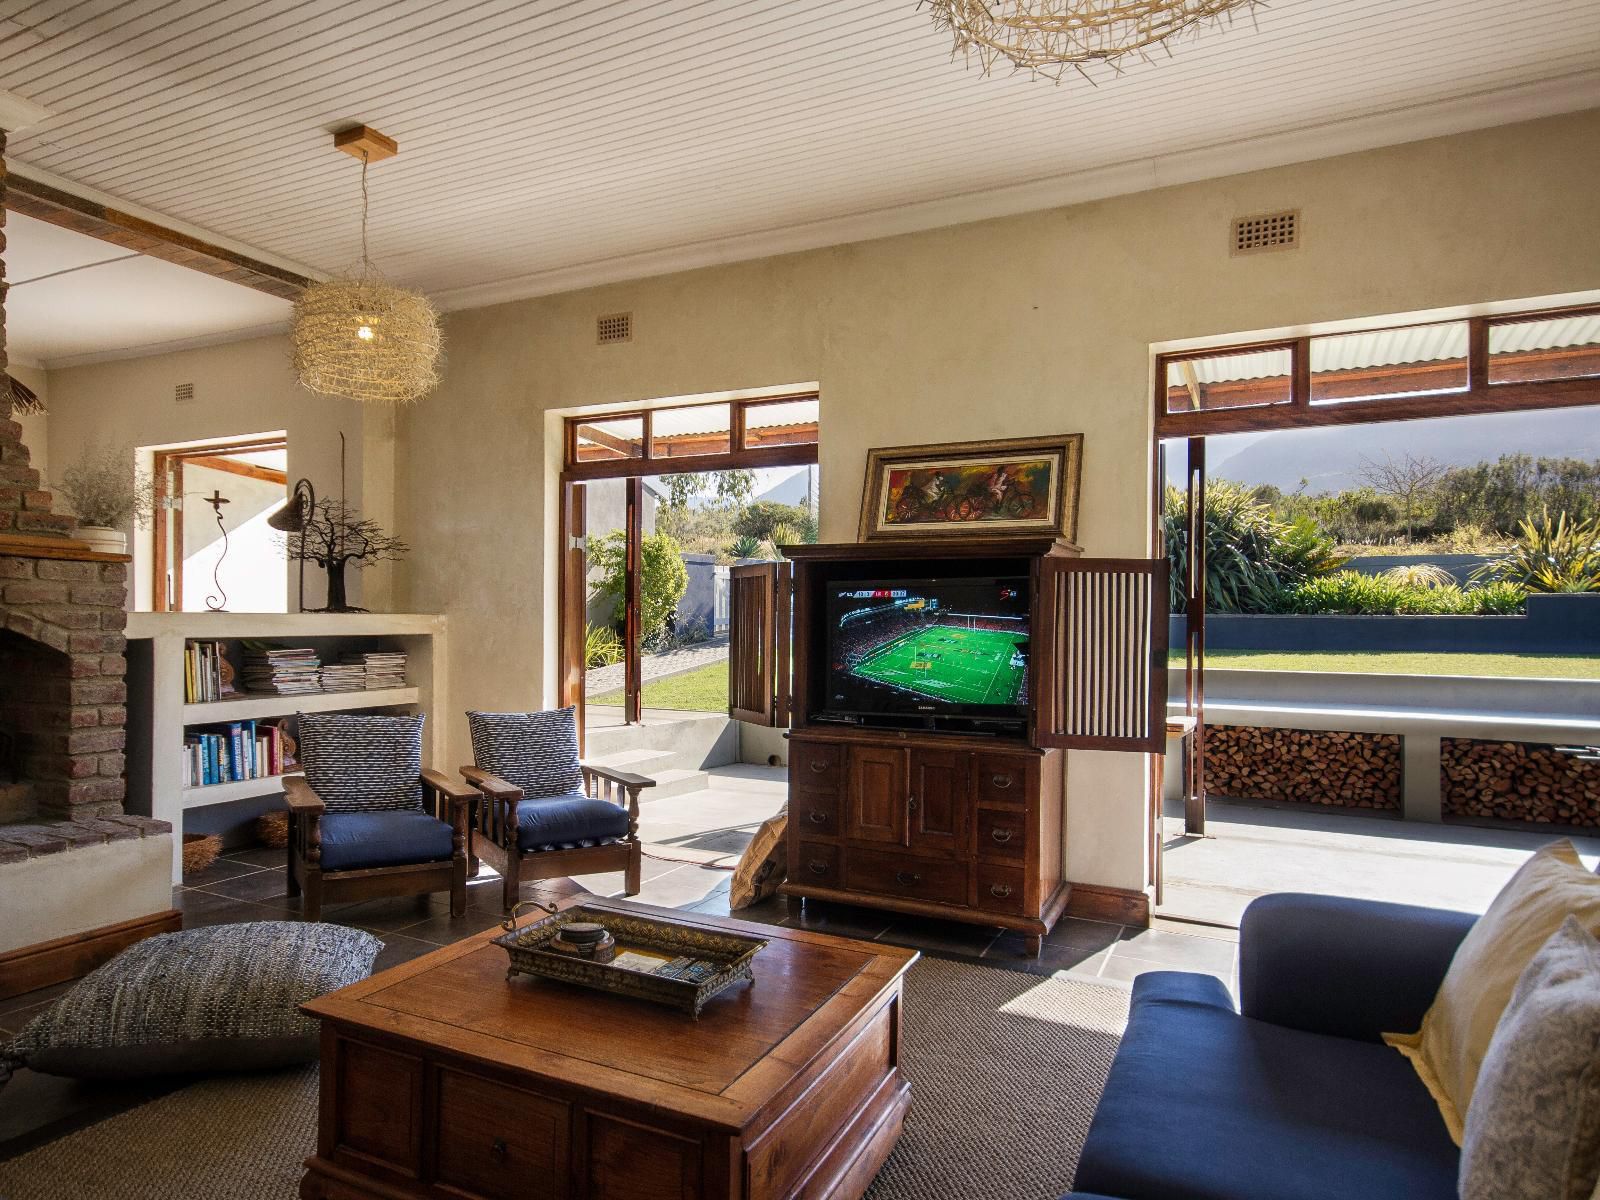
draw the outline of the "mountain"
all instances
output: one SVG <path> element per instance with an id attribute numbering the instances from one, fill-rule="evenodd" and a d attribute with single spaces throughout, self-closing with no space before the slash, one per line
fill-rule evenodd
<path id="1" fill-rule="evenodd" d="M 1427 420 L 1223 436 L 1207 439 L 1208 476 L 1255 484 L 1269 483 L 1292 492 L 1304 481 L 1310 494 L 1335 492 L 1358 485 L 1363 458 L 1382 462 L 1384 455 L 1426 457 L 1448 466 L 1465 466 L 1511 454 L 1600 460 L 1600 412 L 1590 407 L 1525 413 L 1499 413 Z M 1182 447 L 1169 449 L 1169 481 L 1181 484 Z"/>

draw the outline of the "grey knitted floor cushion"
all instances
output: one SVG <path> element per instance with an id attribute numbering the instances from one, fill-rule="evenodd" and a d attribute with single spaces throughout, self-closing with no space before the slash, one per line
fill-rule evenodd
<path id="1" fill-rule="evenodd" d="M 366 932 L 333 924 L 290 922 L 261 922 L 208 927 L 160 935 L 141 941 L 90 973 L 34 1020 L 0 1054 L 0 1082 L 18 1066 L 63 1076 L 108 1079 L 153 1075 L 270 1068 L 309 1060 L 317 1055 L 318 1023 L 298 1012 L 298 1004 L 368 977 L 383 942 Z"/>

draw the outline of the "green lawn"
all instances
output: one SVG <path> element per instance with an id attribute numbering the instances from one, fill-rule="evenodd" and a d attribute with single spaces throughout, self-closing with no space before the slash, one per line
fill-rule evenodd
<path id="1" fill-rule="evenodd" d="M 1023 638 L 1010 633 L 932 624 L 874 651 L 854 667 L 853 674 L 915 695 L 965 704 L 1014 704 L 1026 667 L 1014 661 L 1016 643 Z"/>
<path id="2" fill-rule="evenodd" d="M 728 705 L 728 663 L 724 660 L 689 671 L 644 682 L 642 701 L 644 708 L 705 712 L 726 712 Z M 621 689 L 586 698 L 586 704 L 622 706 L 625 695 Z"/>
<path id="3" fill-rule="evenodd" d="M 1326 653 L 1228 650 L 1207 652 L 1207 669 L 1229 669 L 1465 676 L 1578 679 L 1600 679 L 1600 657 L 1575 655 L 1545 655 L 1385 652 L 1330 652 Z M 1180 667 L 1185 660 L 1181 647 L 1170 652 L 1169 662 Z"/>

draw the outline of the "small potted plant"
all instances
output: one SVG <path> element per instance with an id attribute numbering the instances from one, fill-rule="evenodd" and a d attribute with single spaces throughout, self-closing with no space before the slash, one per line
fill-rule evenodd
<path id="1" fill-rule="evenodd" d="M 153 482 L 148 474 L 136 469 L 132 448 L 107 445 L 90 445 L 51 484 L 52 491 L 66 500 L 79 522 L 76 537 L 99 552 L 122 554 L 127 552 L 126 527 L 131 523 L 146 527 L 154 510 Z"/>

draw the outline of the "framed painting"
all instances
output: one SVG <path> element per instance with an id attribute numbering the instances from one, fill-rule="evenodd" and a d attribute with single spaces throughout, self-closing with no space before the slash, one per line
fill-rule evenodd
<path id="1" fill-rule="evenodd" d="M 863 542 L 912 538 L 1019 536 L 1051 534 L 1076 541 L 1082 434 L 1043 437 L 869 449 L 858 540 Z"/>

